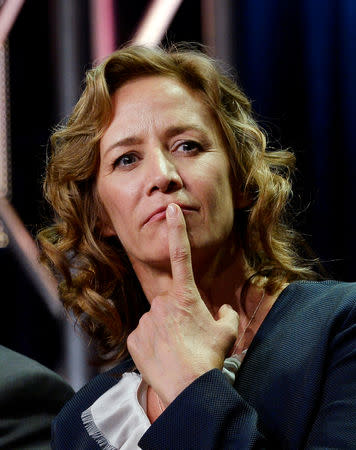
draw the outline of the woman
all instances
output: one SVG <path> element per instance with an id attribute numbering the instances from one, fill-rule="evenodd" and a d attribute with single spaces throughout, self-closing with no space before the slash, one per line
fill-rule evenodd
<path id="1" fill-rule="evenodd" d="M 298 256 L 300 237 L 287 225 L 285 208 L 291 193 L 289 178 L 295 160 L 291 152 L 266 150 L 266 139 L 251 116 L 250 103 L 233 81 L 219 70 L 215 62 L 197 51 L 173 49 L 168 51 L 131 46 L 118 51 L 87 74 L 86 87 L 67 124 L 57 130 L 52 139 L 53 154 L 49 162 L 44 193 L 56 212 L 56 223 L 39 235 L 46 261 L 63 277 L 60 287 L 65 308 L 72 311 L 98 345 L 102 358 L 121 361 L 116 367 L 92 380 L 66 405 L 53 426 L 54 448 L 232 449 L 239 448 L 352 448 L 355 442 L 356 401 L 355 288 L 353 284 L 313 281 L 316 277 L 309 263 Z"/>

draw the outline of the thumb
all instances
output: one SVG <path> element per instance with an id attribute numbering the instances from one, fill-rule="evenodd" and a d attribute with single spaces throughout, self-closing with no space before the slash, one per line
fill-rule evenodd
<path id="1" fill-rule="evenodd" d="M 232 346 L 237 338 L 238 332 L 239 314 L 228 304 L 224 304 L 219 308 L 217 316 L 217 320 L 218 324 L 222 326 L 225 330 L 226 339 Z"/>

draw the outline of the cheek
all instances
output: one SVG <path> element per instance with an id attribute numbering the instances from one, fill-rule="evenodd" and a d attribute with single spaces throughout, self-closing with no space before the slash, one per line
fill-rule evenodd
<path id="1" fill-rule="evenodd" d="M 117 215 L 117 212 L 120 208 L 120 206 L 124 197 L 120 191 L 121 190 L 117 183 L 112 182 L 110 179 L 99 180 L 98 185 L 98 194 L 101 201 L 108 215 L 109 215 L 112 220 L 113 216 Z"/>
<path id="2" fill-rule="evenodd" d="M 208 197 L 215 205 L 217 209 L 229 207 L 233 211 L 233 194 L 230 179 L 230 175 L 229 166 L 222 164 L 220 160 L 220 163 L 212 167 L 209 175 L 204 177 L 204 180 L 202 180 L 207 186 L 206 191 L 208 191 Z"/>
<path id="3" fill-rule="evenodd" d="M 114 190 L 107 185 L 107 183 L 99 182 L 97 186 L 97 191 L 100 202 L 102 206 L 104 223 L 111 226 L 112 234 L 116 234 L 115 230 L 117 225 L 117 220 L 119 215 L 117 209 L 117 202 L 114 201 L 115 198 L 118 198 Z"/>
<path id="4" fill-rule="evenodd" d="M 234 219 L 234 205 L 233 194 L 230 182 L 228 175 L 223 175 L 216 180 L 216 184 L 217 188 L 215 196 L 214 195 L 216 204 L 215 207 L 216 218 L 218 222 L 217 226 L 221 226 L 227 230 L 229 230 L 232 228 Z"/>

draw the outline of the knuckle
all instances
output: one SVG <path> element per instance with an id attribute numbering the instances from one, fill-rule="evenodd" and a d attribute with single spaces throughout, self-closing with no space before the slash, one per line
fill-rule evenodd
<path id="1" fill-rule="evenodd" d="M 136 337 L 135 330 L 129 334 L 126 341 L 128 350 L 131 351 L 135 348 L 136 341 Z"/>
<path id="2" fill-rule="evenodd" d="M 235 310 L 231 308 L 229 309 L 230 313 L 231 320 L 234 324 L 235 322 L 237 327 L 239 316 L 236 310 Z"/>
<path id="3" fill-rule="evenodd" d="M 178 289 L 177 294 L 178 303 L 181 307 L 186 308 L 190 308 L 191 306 L 196 304 L 197 300 L 196 292 L 192 289 L 189 287 L 185 286 L 180 289 L 179 291 Z"/>
<path id="4" fill-rule="evenodd" d="M 233 336 L 233 337 L 237 337 L 238 331 L 238 321 L 235 322 L 230 324 L 229 334 Z"/>
<path id="5" fill-rule="evenodd" d="M 186 225 L 184 220 L 179 220 L 175 222 L 175 226 L 177 230 L 181 231 L 186 229 Z"/>
<path id="6" fill-rule="evenodd" d="M 139 324 L 138 326 L 142 328 L 146 326 L 144 325 L 147 324 L 150 319 L 150 313 L 149 311 L 145 313 L 144 313 L 139 320 Z"/>
<path id="7" fill-rule="evenodd" d="M 238 333 L 238 315 L 236 314 L 232 314 L 229 318 L 230 320 L 225 321 L 222 326 L 223 333 L 229 338 L 232 337 L 232 338 L 236 338 Z"/>
<path id="8" fill-rule="evenodd" d="M 188 317 L 192 316 L 193 310 L 192 305 L 193 307 L 194 302 L 189 298 L 185 296 L 184 297 L 180 297 L 177 302 L 176 308 L 178 313 L 183 317 Z"/>
<path id="9" fill-rule="evenodd" d="M 178 247 L 174 249 L 172 253 L 172 260 L 179 263 L 180 262 L 184 262 L 188 260 L 189 260 L 190 254 L 188 249 L 183 247 Z"/>
<path id="10" fill-rule="evenodd" d="M 221 308 L 223 308 L 224 313 L 227 320 L 233 323 L 237 322 L 239 317 L 237 311 L 234 309 L 228 304 L 224 304 Z"/>
<path id="11" fill-rule="evenodd" d="M 234 324 L 234 322 L 231 322 L 227 324 L 226 323 L 226 327 L 225 331 L 227 336 L 235 339 L 237 337 L 238 331 L 238 323 L 237 320 Z"/>

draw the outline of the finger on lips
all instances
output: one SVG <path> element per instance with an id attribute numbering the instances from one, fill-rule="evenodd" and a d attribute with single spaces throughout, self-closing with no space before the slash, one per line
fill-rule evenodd
<path id="1" fill-rule="evenodd" d="M 166 214 L 168 230 L 168 239 L 173 283 L 181 288 L 186 285 L 194 283 L 194 279 L 191 258 L 191 253 L 190 244 L 187 232 L 185 220 L 184 216 L 179 206 L 173 203 L 167 206 Z"/>

